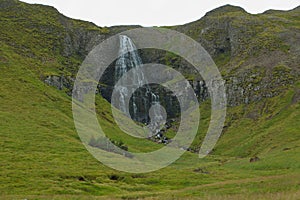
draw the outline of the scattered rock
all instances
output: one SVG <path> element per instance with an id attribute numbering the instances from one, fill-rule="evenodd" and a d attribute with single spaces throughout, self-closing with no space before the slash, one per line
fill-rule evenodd
<path id="1" fill-rule="evenodd" d="M 209 172 L 201 168 L 197 168 L 192 171 L 199 173 L 208 174 L 209 174 Z"/>
<path id="2" fill-rule="evenodd" d="M 109 179 L 112 180 L 116 181 L 121 180 L 125 179 L 124 178 L 123 176 L 120 176 L 116 174 L 111 174 L 113 175 L 109 175 Z"/>
<path id="3" fill-rule="evenodd" d="M 256 156 L 249 159 L 251 160 L 249 160 L 252 164 L 252 162 L 256 162 L 260 160 L 260 158 Z"/>

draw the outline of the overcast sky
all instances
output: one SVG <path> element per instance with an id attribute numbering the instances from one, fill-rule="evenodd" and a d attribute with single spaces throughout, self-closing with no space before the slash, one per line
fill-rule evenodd
<path id="1" fill-rule="evenodd" d="M 54 6 L 56 8 L 65 15 L 69 17 L 93 22 L 100 26 L 127 25 L 159 26 L 168 25 L 178 25 L 194 21 L 201 18 L 207 12 L 222 5 L 229 4 L 242 7 L 247 11 L 251 13 L 260 13 L 266 10 L 271 9 L 288 10 L 296 7 L 300 4 L 300 0 L 221 0 L 21 0 L 30 3 L 36 3 Z"/>

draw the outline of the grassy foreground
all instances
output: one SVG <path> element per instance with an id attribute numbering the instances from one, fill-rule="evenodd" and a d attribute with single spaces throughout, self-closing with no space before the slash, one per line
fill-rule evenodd
<path id="1" fill-rule="evenodd" d="M 230 108 L 227 117 L 230 125 L 220 139 L 214 152 L 204 159 L 198 159 L 198 155 L 188 152 L 173 164 L 165 168 L 155 172 L 143 174 L 132 174 L 115 171 L 103 165 L 91 156 L 81 143 L 74 127 L 71 108 L 71 99 L 64 91 L 60 91 L 43 83 L 39 78 L 37 71 L 32 66 L 41 64 L 31 59 L 23 57 L 15 53 L 4 43 L 1 47 L 2 52 L 0 82 L 1 93 L 0 98 L 1 109 L 0 113 L 1 123 L 1 163 L 0 190 L 2 199 L 78 199 L 139 198 L 143 197 L 151 199 L 171 198 L 182 198 L 189 199 L 202 197 L 206 199 L 298 199 L 300 186 L 299 131 L 300 118 L 299 111 L 299 103 L 294 102 L 299 85 L 295 86 L 280 96 L 266 100 L 257 104 Z M 98 98 L 98 110 L 100 122 L 111 137 L 121 138 L 130 149 L 148 151 L 161 145 L 148 141 L 138 141 L 120 132 L 111 120 L 110 105 L 104 99 Z M 203 123 L 199 129 L 199 138 L 201 138 L 209 120 L 209 114 L 204 104 L 202 119 Z M 252 119 L 249 114 L 258 110 L 262 115 L 257 119 Z M 260 160 L 250 164 L 249 159 L 254 156 L 258 156 Z"/>

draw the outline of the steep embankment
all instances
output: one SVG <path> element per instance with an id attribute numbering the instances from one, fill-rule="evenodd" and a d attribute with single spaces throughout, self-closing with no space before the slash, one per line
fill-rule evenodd
<path id="1" fill-rule="evenodd" d="M 70 92 L 73 78 L 81 62 L 93 46 L 116 33 L 133 27 L 100 28 L 90 23 L 66 18 L 51 7 L 25 4 L 14 0 L 0 0 L 1 25 L 0 34 L 0 105 L 1 165 L 0 191 L 4 199 L 28 197 L 27 195 L 41 195 L 45 198 L 61 194 L 60 198 L 77 198 L 69 195 L 106 195 L 130 198 L 153 196 L 172 198 L 173 190 L 181 189 L 174 196 L 186 197 L 197 196 L 206 197 L 236 194 L 245 194 L 249 199 L 261 195 L 266 198 L 276 195 L 283 198 L 293 197 L 299 187 L 299 132 L 300 128 L 299 97 L 300 86 L 299 81 L 299 8 L 291 11 L 269 11 L 263 14 L 253 16 L 238 8 L 227 6 L 210 12 L 201 20 L 180 27 L 169 27 L 185 33 L 201 43 L 213 56 L 228 84 L 229 108 L 224 132 L 214 152 L 206 159 L 200 161 L 195 153 L 187 153 L 175 163 L 164 169 L 152 173 L 137 175 L 118 172 L 103 166 L 89 154 L 81 143 L 74 127 L 72 116 Z M 114 126 L 109 103 L 99 96 L 97 100 L 99 118 L 109 136 L 115 140 L 121 139 L 132 151 L 149 151 L 162 146 L 149 141 L 141 141 L 125 135 Z M 150 60 L 173 65 L 182 70 L 191 80 L 190 70 L 181 65 L 180 59 L 168 54 L 154 52 L 148 55 L 143 55 L 145 61 Z M 209 121 L 209 100 L 202 104 L 202 122 L 197 139 L 194 141 L 193 150 L 198 148 Z M 254 163 L 249 163 L 249 157 L 257 156 L 261 159 Z M 53 87 L 44 82 L 49 76 Z"/>

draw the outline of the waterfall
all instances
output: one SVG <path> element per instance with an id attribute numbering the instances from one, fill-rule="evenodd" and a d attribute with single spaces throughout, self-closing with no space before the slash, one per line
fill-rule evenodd
<path id="1" fill-rule="evenodd" d="M 126 36 L 121 35 L 120 37 L 120 41 L 119 56 L 116 62 L 115 71 L 115 83 L 128 71 L 132 68 L 134 68 L 138 66 L 142 63 L 140 58 L 135 50 L 136 49 L 134 45 L 128 37 Z M 119 109 L 124 112 L 129 111 L 126 105 L 125 104 L 125 99 L 127 96 L 129 92 L 126 86 L 126 83 L 122 83 L 120 84 L 122 85 L 117 88 L 116 88 L 119 93 Z M 135 113 L 137 108 L 135 103 L 133 103 L 134 111 Z"/>
<path id="2" fill-rule="evenodd" d="M 142 85 L 142 80 L 147 83 L 147 82 L 143 73 L 136 73 L 132 79 L 132 84 L 136 84 L 140 88 L 138 92 L 133 93 L 132 98 L 130 102 L 129 108 L 125 104 L 125 100 L 128 96 L 129 92 L 126 86 L 126 83 L 121 83 L 116 90 L 119 94 L 119 104 L 118 106 L 121 111 L 130 113 L 128 109 L 132 110 L 131 115 L 133 120 L 145 123 L 149 123 L 150 121 L 148 114 L 150 108 L 151 108 L 153 119 L 151 118 L 150 128 L 154 134 L 158 134 L 159 130 L 158 126 L 159 122 L 163 120 L 163 117 L 160 108 L 159 96 L 152 91 L 150 85 Z M 124 35 L 120 35 L 120 41 L 119 56 L 116 62 L 115 69 L 115 83 L 118 82 L 121 77 L 132 68 L 138 68 L 142 65 L 142 61 L 134 44 L 130 38 Z"/>

